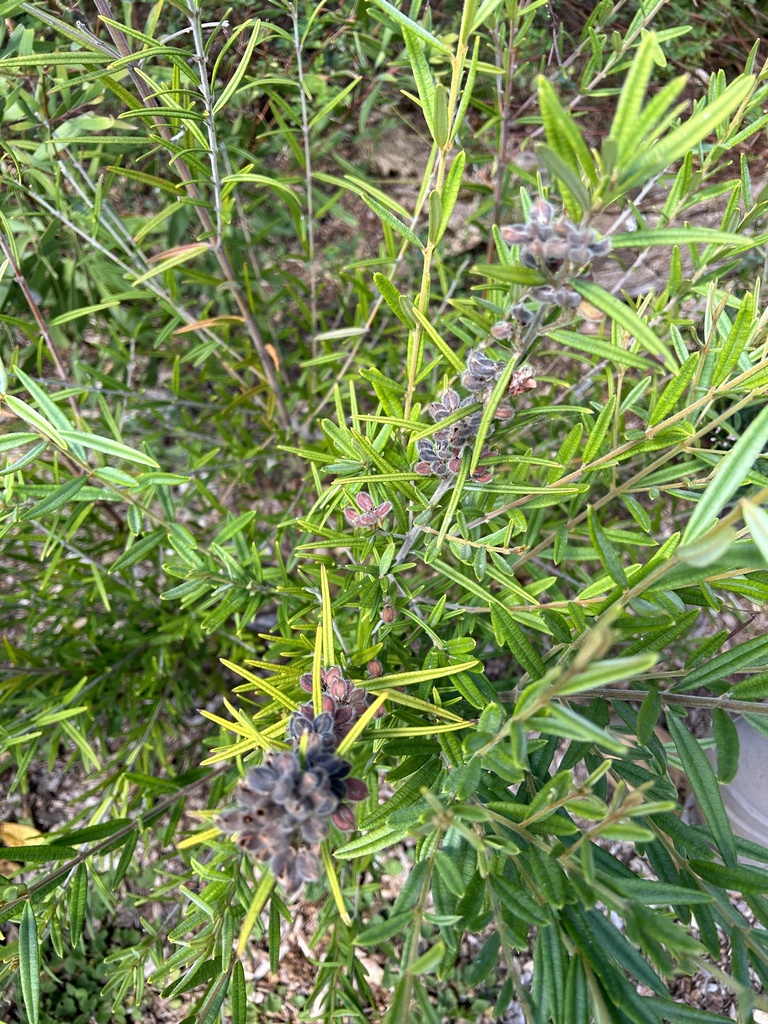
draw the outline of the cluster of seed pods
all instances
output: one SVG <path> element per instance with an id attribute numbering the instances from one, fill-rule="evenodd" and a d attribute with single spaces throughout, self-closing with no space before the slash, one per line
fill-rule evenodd
<path id="1" fill-rule="evenodd" d="M 295 895 L 304 884 L 320 877 L 320 862 L 315 846 L 328 835 L 331 822 L 341 830 L 352 830 L 355 824 L 354 813 L 348 803 L 366 799 L 369 790 L 363 781 L 350 776 L 351 765 L 336 753 L 338 745 L 373 700 L 369 693 L 344 678 L 338 665 L 321 671 L 322 710 L 317 716 L 311 703 L 302 705 L 289 719 L 287 737 L 293 749 L 267 752 L 261 765 L 248 770 L 237 791 L 238 806 L 219 814 L 216 822 L 223 831 L 237 833 L 237 845 L 263 863 L 267 863 L 288 896 Z M 312 676 L 310 672 L 300 678 L 301 687 L 312 692 Z M 385 713 L 379 708 L 376 715 Z"/>

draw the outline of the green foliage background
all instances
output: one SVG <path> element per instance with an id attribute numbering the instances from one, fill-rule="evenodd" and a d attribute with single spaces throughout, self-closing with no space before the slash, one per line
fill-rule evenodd
<path id="1" fill-rule="evenodd" d="M 754 46 L 739 73 L 718 71 L 698 91 L 667 63 L 687 29 L 653 26 L 665 3 L 597 4 L 573 37 L 559 31 L 560 68 L 545 61 L 552 43 L 546 3 L 485 0 L 422 11 L 379 0 L 351 5 L 186 6 L 181 0 L 70 11 L 6 0 L 0 33 L 2 428 L 1 538 L 5 662 L 0 675 L 0 763 L 11 802 L 26 803 L 38 772 L 61 766 L 72 781 L 67 817 L 38 841 L 4 851 L 17 866 L 2 883 L 3 979 L 29 1021 L 45 1020 L 50 977 L 39 956 L 76 957 L 111 920 L 137 919 L 141 934 L 107 952 L 100 1007 L 141 1008 L 147 990 L 188 1001 L 188 1022 L 259 1020 L 242 965 L 261 942 L 278 972 L 280 936 L 293 911 L 262 867 L 243 857 L 213 821 L 244 768 L 284 741 L 286 717 L 302 700 L 299 675 L 335 664 L 386 702 L 387 716 L 363 722 L 343 751 L 371 790 L 351 839 L 335 831 L 322 851 L 326 877 L 302 896 L 316 908 L 313 986 L 302 1019 L 437 1021 L 457 1008 L 444 993 L 449 980 L 475 1015 L 502 1016 L 515 998 L 531 1023 L 713 1021 L 727 1018 L 674 1001 L 673 980 L 728 955 L 741 1021 L 765 1003 L 768 851 L 733 835 L 717 787 L 737 770 L 737 712 L 764 732 L 768 639 L 736 630 L 768 597 L 766 322 L 761 296 L 767 190 L 752 181 L 747 149 L 765 137 L 766 74 Z M 613 256 L 632 272 L 636 252 L 663 259 L 665 286 L 638 301 L 601 287 L 601 268 L 571 280 L 598 328 L 582 333 L 583 314 L 531 300 L 549 272 L 525 267 L 498 227 L 525 220 L 538 193 L 581 222 L 631 209 L 637 230 L 611 229 Z M 529 361 L 538 382 L 492 435 L 492 483 L 472 483 L 503 387 L 487 398 L 477 439 L 448 485 L 415 474 L 416 442 L 435 433 L 424 407 L 459 378 L 471 350 L 483 344 L 510 370 Z M 409 192 L 378 178 L 360 154 L 364 145 L 386 145 L 392 129 L 419 138 L 426 161 L 408 173 Z M 451 215 L 459 198 L 476 200 L 471 217 L 489 246 L 477 263 L 451 253 Z M 342 514 L 361 490 L 394 507 L 380 528 L 353 530 Z M 411 868 L 391 907 L 378 896 L 388 856 L 407 848 Z M 670 768 L 683 767 L 706 823 L 684 824 Z M 696 706 L 713 714 L 714 769 L 684 718 Z M 636 845 L 655 877 L 639 877 L 614 854 L 616 840 Z M 521 301 L 536 312 L 499 342 L 489 333 Z M 535 933 L 533 984 L 523 985 L 514 959 Z M 387 966 L 374 991 L 359 955 L 371 949 Z M 720 223 L 697 227 L 690 212 L 719 203 Z M 462 950 L 468 933 L 483 942 L 469 966 Z M 513 138 L 537 159 L 518 162 Z"/>

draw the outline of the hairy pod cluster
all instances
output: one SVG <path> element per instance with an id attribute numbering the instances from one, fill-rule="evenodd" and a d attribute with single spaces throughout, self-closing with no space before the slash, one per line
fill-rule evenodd
<path id="1" fill-rule="evenodd" d="M 428 439 L 420 439 L 416 444 L 419 460 L 413 467 L 415 472 L 425 476 L 433 474 L 441 478 L 456 475 L 460 470 L 463 451 L 462 447 L 452 447 L 439 443 L 434 443 Z M 470 478 L 475 482 L 482 484 L 490 482 L 494 474 L 490 467 L 479 466 Z M 493 454 L 490 449 L 484 449 L 481 454 L 481 458 L 487 458 Z"/>
<path id="2" fill-rule="evenodd" d="M 289 738 L 292 726 L 301 718 L 311 721 L 329 716 L 333 724 L 334 748 L 348 734 L 352 727 L 374 700 L 374 696 L 342 676 L 339 666 L 332 666 L 327 669 L 321 669 L 322 713 L 315 718 L 312 704 L 305 704 L 293 715 L 289 727 Z M 298 681 L 304 690 L 311 693 L 313 688 L 311 673 L 304 673 Z M 379 708 L 374 717 L 380 717 L 385 713 L 383 708 Z"/>
<path id="3" fill-rule="evenodd" d="M 415 443 L 419 460 L 412 468 L 421 475 L 434 475 L 444 478 L 457 474 L 460 470 L 463 452 L 476 439 L 482 418 L 482 410 L 477 410 L 435 431 L 431 438 L 423 438 Z M 478 348 L 469 352 L 464 372 L 461 376 L 461 383 L 471 394 L 462 400 L 455 390 L 447 388 L 436 402 L 431 403 L 428 408 L 434 422 L 440 422 L 479 401 L 487 403 L 507 364 L 492 359 Z M 506 397 L 512 397 L 536 387 L 531 366 L 524 366 L 514 371 L 506 392 Z M 470 477 L 475 483 L 484 484 L 490 482 L 493 476 L 492 468 L 480 465 Z M 504 402 L 495 409 L 494 418 L 501 420 L 510 419 L 515 412 L 510 405 Z M 484 460 L 494 453 L 487 448 L 480 454 Z"/>
<path id="4" fill-rule="evenodd" d="M 304 704 L 289 720 L 287 735 L 294 749 L 267 752 L 261 765 L 249 769 L 237 790 L 238 806 L 219 815 L 216 822 L 223 831 L 238 833 L 237 845 L 260 861 L 268 864 L 288 896 L 294 895 L 304 883 L 320 878 L 320 860 L 314 847 L 328 835 L 331 822 L 341 830 L 352 830 L 355 824 L 354 813 L 347 803 L 366 799 L 369 790 L 363 781 L 350 776 L 351 765 L 336 753 L 337 745 L 373 700 L 370 695 L 344 678 L 339 668 L 334 666 L 320 673 L 323 692 L 323 711 L 316 715 L 311 704 Z M 312 673 L 300 677 L 301 686 L 312 691 Z"/>
<path id="5" fill-rule="evenodd" d="M 369 494 L 362 491 L 356 495 L 355 500 L 358 510 L 351 507 L 346 508 L 344 512 L 347 519 L 354 527 L 363 527 L 372 528 L 381 526 L 383 518 L 388 514 L 392 507 L 391 502 L 386 501 L 377 506 Z"/>
<path id="6" fill-rule="evenodd" d="M 610 238 L 599 238 L 591 228 L 580 227 L 563 214 L 555 218 L 552 205 L 540 197 L 532 204 L 528 222 L 524 224 L 513 224 L 500 229 L 506 243 L 520 246 L 520 260 L 524 266 L 542 271 L 558 281 L 551 286 L 543 286 L 532 291 L 532 296 L 542 303 L 555 304 L 565 308 L 575 308 L 581 303 L 581 296 L 566 283 L 578 274 L 586 272 L 595 258 L 607 254 L 611 247 Z"/>

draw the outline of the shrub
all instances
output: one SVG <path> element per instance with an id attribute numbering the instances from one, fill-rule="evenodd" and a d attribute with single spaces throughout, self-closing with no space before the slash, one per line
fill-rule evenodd
<path id="1" fill-rule="evenodd" d="M 99 1017 L 140 1007 L 146 989 L 187 1003 L 187 1022 L 260 1019 L 245 967 L 262 948 L 278 973 L 281 935 L 300 907 L 311 924 L 312 984 L 288 998 L 306 1020 L 436 1020 L 455 1013 L 502 1018 L 514 1002 L 531 1022 L 729 1020 L 677 1000 L 677 980 L 702 968 L 732 985 L 742 1020 L 765 1003 L 768 850 L 733 834 L 719 791 L 738 766 L 737 712 L 763 730 L 768 642 L 750 618 L 768 596 L 764 394 L 768 380 L 761 292 L 766 195 L 743 150 L 765 130 L 766 76 L 753 47 L 741 75 L 713 74 L 703 95 L 684 76 L 653 83 L 685 29 L 652 27 L 659 5 L 644 4 L 618 29 L 611 3 L 597 3 L 559 69 L 546 68 L 547 5 L 483 2 L 408 14 L 384 0 L 344 9 L 276 3 L 261 10 L 157 4 L 113 10 L 102 0 L 68 20 L 29 3 L 6 3 L 0 60 L 5 138 L 2 177 L 3 472 L 2 557 L 6 572 L 2 753 L 7 788 L 4 976 L 31 1022 L 46 1019 L 49 949 L 67 963 L 82 940 L 141 916 L 141 932 L 109 953 Z M 375 147 L 404 148 L 398 182 L 377 180 Z M 675 770 L 682 767 L 705 823 L 683 820 Z M 693 708 L 712 714 L 714 761 L 690 728 Z M 47 807 L 41 780 L 60 771 L 63 798 Z M 464 255 L 468 228 L 489 248 L 479 263 Z M 662 283 L 641 289 L 635 278 L 651 258 Z M 533 981 L 524 980 L 516 954 L 532 948 Z"/>

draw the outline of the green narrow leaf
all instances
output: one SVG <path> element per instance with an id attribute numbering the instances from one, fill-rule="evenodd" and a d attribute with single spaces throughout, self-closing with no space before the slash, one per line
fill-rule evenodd
<path id="1" fill-rule="evenodd" d="M 392 281 L 379 272 L 373 274 L 374 283 L 382 295 L 389 309 L 406 328 L 410 329 L 416 325 L 409 311 L 406 315 L 402 302 L 404 298 Z M 409 309 L 412 303 L 406 299 Z"/>
<path id="2" fill-rule="evenodd" d="M 171 255 L 154 264 L 149 270 L 135 278 L 132 283 L 133 287 L 137 287 L 146 281 L 167 271 L 190 261 L 210 249 L 209 243 L 192 243 L 178 247 L 176 251 Z"/>
<path id="3" fill-rule="evenodd" d="M 732 781 L 738 769 L 739 755 L 739 736 L 735 725 L 729 714 L 723 708 L 714 708 L 712 714 L 712 724 L 717 756 L 717 778 L 720 783 L 726 784 Z"/>
<path id="4" fill-rule="evenodd" d="M 364 193 L 360 192 L 360 196 L 363 200 L 382 222 L 386 223 L 397 233 L 419 249 L 423 248 L 422 243 L 414 231 L 380 203 Z"/>
<path id="5" fill-rule="evenodd" d="M 447 227 L 456 203 L 462 183 L 466 160 L 466 153 L 462 150 L 455 157 L 448 172 L 441 192 L 442 208 L 442 217 L 437 235 L 436 242 L 441 239 Z"/>
<path id="6" fill-rule="evenodd" d="M 449 131 L 448 114 L 447 103 L 448 105 L 448 93 L 446 87 L 441 83 L 436 85 L 434 90 L 433 109 L 434 140 L 438 148 L 442 149 L 447 145 Z"/>
<path id="7" fill-rule="evenodd" d="M 449 55 L 451 54 L 450 48 L 422 26 L 405 15 L 386 0 L 372 0 L 372 3 L 383 11 L 404 30 L 403 36 L 407 30 L 438 50 Z"/>
<path id="8" fill-rule="evenodd" d="M 235 93 L 248 69 L 259 34 L 262 22 L 256 21 L 249 39 L 239 63 L 213 107 L 213 115 L 217 114 L 222 111 Z"/>
<path id="9" fill-rule="evenodd" d="M 549 172 L 559 181 L 564 203 L 569 212 L 575 219 L 580 220 L 583 213 L 587 213 L 591 206 L 591 198 L 578 173 L 556 152 L 548 146 L 538 145 L 535 150 Z"/>
<path id="10" fill-rule="evenodd" d="M 456 372 L 461 373 L 465 367 L 464 363 L 456 353 L 452 350 L 448 344 L 440 335 L 430 321 L 416 306 L 412 306 L 410 311 L 412 316 L 415 318 L 425 331 L 430 339 L 453 368 Z"/>
<path id="11" fill-rule="evenodd" d="M 758 868 L 733 864 L 729 866 L 709 861 L 693 859 L 689 864 L 691 870 L 708 882 L 719 887 L 743 893 L 768 893 L 768 871 Z"/>
<path id="12" fill-rule="evenodd" d="M 429 210 L 428 229 L 428 238 L 431 243 L 436 244 L 440 225 L 442 218 L 442 204 L 439 192 L 433 189 L 429 194 L 428 201 Z"/>
<path id="13" fill-rule="evenodd" d="M 0 74 L 4 71 L 13 71 L 28 68 L 44 66 L 56 66 L 75 67 L 82 64 L 107 64 L 110 60 L 109 56 L 99 53 L 80 51 L 60 52 L 33 53 L 23 56 L 6 57 L 0 60 Z"/>
<path id="14" fill-rule="evenodd" d="M 36 919 L 30 903 L 26 902 L 24 907 L 19 928 L 18 951 L 22 997 L 30 1024 L 39 1024 L 40 980 L 40 954 Z"/>
<path id="15" fill-rule="evenodd" d="M 0 476 L 8 475 L 36 461 L 39 456 L 48 448 L 49 441 L 41 441 L 13 462 L 5 466 L 0 472 Z"/>
<path id="16" fill-rule="evenodd" d="M 616 551 L 606 536 L 592 507 L 588 506 L 588 527 L 591 540 L 597 552 L 602 565 L 618 585 L 626 589 L 628 585 L 627 578 Z"/>
<path id="17" fill-rule="evenodd" d="M 424 118 L 431 137 L 435 140 L 435 124 L 434 120 L 435 102 L 435 87 L 430 67 L 425 55 L 423 44 L 411 30 L 405 29 L 403 35 Z"/>
<path id="18" fill-rule="evenodd" d="M 24 512 L 20 517 L 21 521 L 32 520 L 59 509 L 77 494 L 86 485 L 86 477 L 77 477 L 58 487 L 51 487 L 49 495 Z"/>
<path id="19" fill-rule="evenodd" d="M 768 514 L 764 509 L 743 500 L 741 506 L 745 523 L 748 528 L 755 543 L 768 563 Z"/>
<path id="20" fill-rule="evenodd" d="M 654 687 L 648 690 L 639 710 L 637 718 L 636 731 L 638 742 L 642 745 L 646 745 L 650 739 L 654 729 L 658 722 L 661 713 L 662 705 L 658 687 Z"/>
<path id="21" fill-rule="evenodd" d="M 273 892 L 270 902 L 268 933 L 268 945 L 270 965 L 270 970 L 273 974 L 277 974 L 279 968 L 280 958 L 280 939 L 281 935 L 280 914 L 278 899 L 277 895 Z"/>
<path id="22" fill-rule="evenodd" d="M 469 104 L 472 97 L 476 75 L 479 64 L 480 35 L 474 38 L 473 52 L 470 61 L 466 79 L 463 87 L 451 130 L 449 142 L 452 145 L 464 121 Z M 498 226 L 494 225 L 494 230 Z"/>
<path id="23" fill-rule="evenodd" d="M 657 652 L 648 652 L 630 657 L 621 657 L 595 662 L 586 669 L 563 681 L 556 681 L 554 687 L 558 696 L 563 696 L 587 692 L 591 689 L 610 685 L 647 672 L 656 664 L 658 657 Z"/>
<path id="24" fill-rule="evenodd" d="M 633 55 L 628 72 L 621 90 L 608 138 L 616 144 L 616 164 L 620 167 L 624 166 L 629 155 L 635 153 L 645 140 L 637 134 L 638 119 L 642 109 L 655 60 L 658 43 L 655 33 L 646 32 Z"/>
<path id="25" fill-rule="evenodd" d="M 616 396 L 612 395 L 601 411 L 588 437 L 582 456 L 582 462 L 586 465 L 595 459 L 605 438 L 613 417 L 616 400 Z"/>
<path id="26" fill-rule="evenodd" d="M 533 679 L 538 679 L 545 674 L 545 666 L 537 650 L 530 642 L 504 606 L 499 602 L 495 600 L 491 602 L 491 621 L 494 633 L 498 643 L 507 645 L 517 660 Z"/>
<path id="27" fill-rule="evenodd" d="M 726 455 L 718 465 L 709 484 L 692 513 L 683 536 L 683 543 L 690 543 L 710 528 L 725 505 L 743 483 L 755 461 L 762 453 L 768 441 L 768 407 L 765 407 L 747 428 L 731 450 Z"/>
<path id="28" fill-rule="evenodd" d="M 649 420 L 649 425 L 654 426 L 664 420 L 670 412 L 676 409 L 677 405 L 691 381 L 699 364 L 700 352 L 693 352 L 682 365 L 676 376 L 671 380 L 657 400 Z"/>
<path id="29" fill-rule="evenodd" d="M 77 868 L 73 879 L 68 888 L 70 943 L 73 948 L 77 945 L 81 934 L 86 911 L 88 888 L 88 882 L 87 871 L 85 863 L 80 863 Z"/>
<path id="30" fill-rule="evenodd" d="M 603 312 L 638 341 L 646 350 L 662 358 L 667 369 L 673 372 L 677 367 L 667 347 L 644 320 L 629 306 L 594 283 L 581 279 L 576 279 L 571 282 L 571 286 L 590 303 Z"/>
<path id="31" fill-rule="evenodd" d="M 237 960 L 234 964 L 232 974 L 232 978 L 230 994 L 230 1003 L 232 1024 L 246 1024 L 247 1014 L 247 997 L 243 966 L 241 961 Z"/>
<path id="32" fill-rule="evenodd" d="M 431 758 L 414 773 L 383 805 L 379 807 L 359 823 L 359 829 L 364 830 L 376 830 L 381 826 L 386 823 L 393 813 L 418 801 L 423 787 L 430 788 L 439 774 L 441 768 L 439 759 Z M 337 858 L 347 850 L 346 845 L 342 851 L 336 853 Z"/>
<path id="33" fill-rule="evenodd" d="M 711 766 L 700 745 L 678 717 L 671 715 L 667 715 L 667 724 L 682 764 L 707 825 L 710 829 L 714 840 L 726 864 L 732 867 L 736 864 L 735 840 L 724 807 L 718 784 Z"/>
<path id="34" fill-rule="evenodd" d="M 643 184 L 657 173 L 664 170 L 692 150 L 746 100 L 754 88 L 755 80 L 753 75 L 742 75 L 729 85 L 718 98 L 696 113 L 682 125 L 643 153 L 625 169 L 618 183 L 616 193 L 621 194 L 633 187 Z"/>
<path id="35" fill-rule="evenodd" d="M 573 349 L 591 354 L 600 359 L 608 359 L 614 364 L 626 365 L 637 369 L 649 371 L 655 367 L 651 361 L 638 354 L 620 347 L 607 341 L 596 338 L 573 331 L 558 329 L 553 329 L 546 332 L 549 337 Z"/>
<path id="36" fill-rule="evenodd" d="M 586 978 L 580 955 L 576 955 L 571 958 L 566 979 L 563 1015 L 563 1024 L 588 1024 L 591 1018 L 589 1004 L 589 999 Z"/>
<path id="37" fill-rule="evenodd" d="M 764 243 L 766 235 L 750 236 L 709 228 L 693 226 L 681 228 L 657 228 L 611 235 L 611 249 L 632 248 L 642 248 L 665 245 L 688 245 L 698 243 L 710 245 L 737 246 L 741 249 L 747 249 Z"/>
<path id="38" fill-rule="evenodd" d="M 162 468 L 154 459 L 149 456 L 113 439 L 82 431 L 60 430 L 61 435 L 72 448 L 77 442 L 86 447 L 124 460 L 158 469 Z"/>
<path id="39" fill-rule="evenodd" d="M 739 310 L 726 339 L 719 353 L 712 377 L 712 386 L 716 388 L 725 381 L 738 362 L 749 340 L 754 328 L 754 308 L 755 298 L 753 293 L 748 293 L 742 298 Z"/>
<path id="40" fill-rule="evenodd" d="M 68 449 L 67 443 L 53 424 L 48 421 L 27 403 L 13 395 L 5 394 L 4 400 L 12 411 L 21 419 L 37 430 L 64 451 Z"/>
<path id="41" fill-rule="evenodd" d="M 109 568 L 110 574 L 130 566 L 142 560 L 158 546 L 165 536 L 165 531 L 161 528 L 147 535 L 140 540 L 135 541 Z"/>
<path id="42" fill-rule="evenodd" d="M 585 172 L 592 183 L 597 184 L 597 172 L 592 155 L 573 117 L 562 106 L 552 84 L 544 75 L 540 75 L 537 80 L 538 100 L 549 148 L 558 157 L 567 164 L 578 177 L 581 169 Z M 588 204 L 585 210 L 590 209 Z"/>

